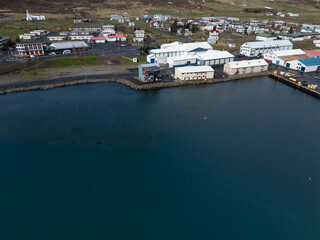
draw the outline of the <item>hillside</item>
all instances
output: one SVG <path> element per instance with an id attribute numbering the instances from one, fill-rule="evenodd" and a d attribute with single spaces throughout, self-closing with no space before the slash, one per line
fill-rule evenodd
<path id="1" fill-rule="evenodd" d="M 18 14 L 19 17 L 24 15 L 26 8 L 33 14 L 45 14 L 50 17 L 77 16 L 85 16 L 102 18 L 114 14 L 118 14 L 134 16 L 139 16 L 147 14 L 161 13 L 184 17 L 221 16 L 232 16 L 246 18 L 261 18 L 265 17 L 265 13 L 253 13 L 257 8 L 262 10 L 266 7 L 272 8 L 272 11 L 279 11 L 300 13 L 299 21 L 317 22 L 320 14 L 320 0 L 235 0 L 231 1 L 217 0 L 156 0 L 122 0 L 118 1 L 108 0 L 73 0 L 73 1 L 59 0 L 2 0 L 2 12 L 13 14 Z"/>

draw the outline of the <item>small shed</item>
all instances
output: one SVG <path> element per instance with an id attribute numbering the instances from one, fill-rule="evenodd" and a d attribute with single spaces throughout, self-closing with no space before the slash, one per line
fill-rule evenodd
<path id="1" fill-rule="evenodd" d="M 160 64 L 156 63 L 153 63 L 149 64 L 140 64 L 138 67 L 139 78 L 144 82 L 150 82 L 154 81 L 158 79 L 159 81 L 160 75 Z"/>

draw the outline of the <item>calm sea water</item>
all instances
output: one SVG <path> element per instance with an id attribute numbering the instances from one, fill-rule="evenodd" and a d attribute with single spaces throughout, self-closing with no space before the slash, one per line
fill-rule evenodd
<path id="1" fill-rule="evenodd" d="M 0 239 L 6 240 L 27 239 L 33 240 L 142 239 L 251 239 L 312 240 L 320 238 L 320 104 L 319 100 L 266 77 L 205 86 L 175 88 L 144 92 L 135 91 L 114 83 L 86 85 L 0 96 Z"/>

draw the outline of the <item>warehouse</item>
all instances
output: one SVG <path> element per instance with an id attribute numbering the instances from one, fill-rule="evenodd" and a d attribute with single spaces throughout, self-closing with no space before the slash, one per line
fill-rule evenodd
<path id="1" fill-rule="evenodd" d="M 256 36 L 256 40 L 259 41 L 271 41 L 276 39 L 277 37 L 275 35 L 271 34 L 259 33 L 261 34 L 257 34 Z"/>
<path id="2" fill-rule="evenodd" d="M 307 59 L 301 59 L 295 60 L 288 62 L 289 66 L 288 67 L 294 70 L 297 70 L 303 72 L 309 72 L 320 71 L 320 58 L 311 58 Z"/>
<path id="3" fill-rule="evenodd" d="M 69 39 L 72 40 L 86 40 L 87 42 L 91 40 L 93 36 L 94 35 L 76 35 L 74 36 L 69 36 Z"/>
<path id="4" fill-rule="evenodd" d="M 267 71 L 268 67 L 268 63 L 265 60 L 261 59 L 253 59 L 255 60 L 243 61 L 238 61 L 230 62 L 224 65 L 224 69 L 223 70 L 226 74 L 231 75 L 244 74 L 260 72 Z"/>
<path id="5" fill-rule="evenodd" d="M 96 25 L 78 25 L 72 26 L 72 31 L 83 31 L 94 32 L 98 32 L 102 30 L 102 25 L 98 25 L 100 24 Z"/>
<path id="6" fill-rule="evenodd" d="M 320 58 L 320 51 L 318 50 L 319 51 L 315 50 L 307 50 L 305 51 L 304 51 L 307 55 L 313 58 Z"/>
<path id="7" fill-rule="evenodd" d="M 167 64 L 170 68 L 186 66 L 193 65 L 206 66 L 219 65 L 224 64 L 230 62 L 234 60 L 234 56 L 228 52 L 226 51 L 210 50 L 206 51 L 206 52 L 193 55 L 185 55 L 174 57 L 169 57 L 166 62 Z"/>
<path id="8" fill-rule="evenodd" d="M 214 77 L 214 71 L 212 67 L 208 66 L 192 66 L 190 67 L 181 67 L 175 68 L 175 79 L 180 80 L 198 80 L 213 79 Z"/>
<path id="9" fill-rule="evenodd" d="M 274 52 L 272 51 L 290 50 L 293 48 L 293 44 L 288 40 L 277 40 L 273 41 L 253 42 L 248 42 L 240 46 L 240 54 L 249 57 L 255 57 L 260 55 L 264 55 L 265 53 Z"/>
<path id="10" fill-rule="evenodd" d="M 303 50 L 299 49 L 293 49 L 291 50 L 279 51 L 275 51 L 270 53 L 266 53 L 264 56 L 264 58 L 267 62 L 275 64 L 281 66 L 286 66 L 287 62 L 290 61 L 299 59 L 310 58 Z"/>
<path id="11" fill-rule="evenodd" d="M 62 52 L 65 50 L 69 50 L 72 52 L 77 52 L 86 51 L 88 50 L 88 46 L 85 42 L 81 41 L 74 41 L 72 42 L 68 42 L 52 43 L 50 46 L 50 48 L 54 49 L 57 53 Z"/>
<path id="12" fill-rule="evenodd" d="M 185 55 L 193 55 L 206 52 L 206 51 L 211 50 L 212 50 L 212 46 L 209 43 L 205 42 L 185 43 L 177 42 L 173 42 L 175 43 L 165 44 L 161 45 L 161 49 L 153 49 L 149 51 L 149 55 L 147 57 L 147 62 L 152 63 L 163 63 L 167 61 L 167 58 L 171 57 L 175 57 Z"/>

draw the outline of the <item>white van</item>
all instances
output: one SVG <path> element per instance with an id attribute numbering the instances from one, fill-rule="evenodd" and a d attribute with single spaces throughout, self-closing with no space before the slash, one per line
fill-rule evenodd
<path id="1" fill-rule="evenodd" d="M 71 54 L 71 50 L 65 50 L 61 53 L 64 54 Z"/>

